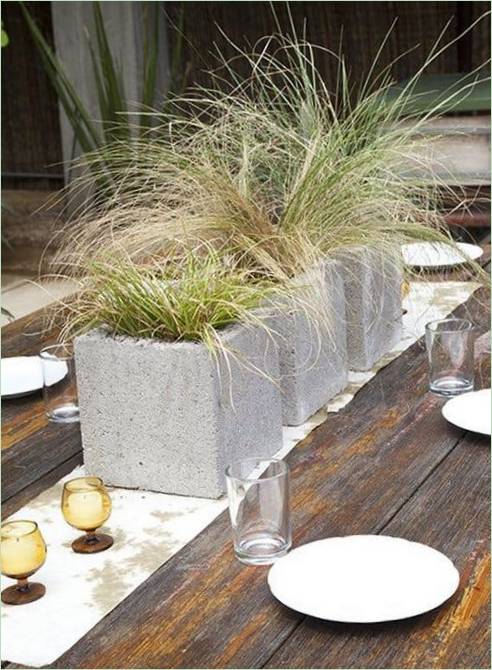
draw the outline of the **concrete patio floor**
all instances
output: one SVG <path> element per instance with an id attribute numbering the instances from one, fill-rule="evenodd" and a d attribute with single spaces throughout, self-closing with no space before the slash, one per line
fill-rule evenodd
<path id="1" fill-rule="evenodd" d="M 68 279 L 48 278 L 35 281 L 32 275 L 11 273 L 1 273 L 1 293 L 2 307 L 12 314 L 14 319 L 18 319 L 69 295 L 75 291 L 76 283 Z M 3 313 L 0 320 L 2 326 L 10 321 Z"/>

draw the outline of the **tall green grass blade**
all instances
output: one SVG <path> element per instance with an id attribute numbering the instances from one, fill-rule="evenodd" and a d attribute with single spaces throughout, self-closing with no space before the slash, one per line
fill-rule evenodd
<path id="1" fill-rule="evenodd" d="M 159 7 L 151 6 L 150 8 L 148 4 L 144 7 L 144 29 L 146 37 L 144 44 L 144 59 L 143 66 L 144 70 L 142 96 L 142 109 L 147 112 L 151 109 L 155 102 L 156 86 L 157 66 L 159 43 Z M 151 125 L 152 120 L 150 115 L 148 113 L 141 114 L 139 123 L 141 136 Z"/>
<path id="2" fill-rule="evenodd" d="M 99 66 L 101 70 L 100 79 L 103 85 L 106 117 L 102 117 L 106 142 L 110 143 L 116 140 L 129 140 L 130 136 L 127 102 L 122 78 L 110 48 L 99 1 L 94 1 L 93 6 L 93 14 L 95 30 L 95 37 L 97 46 Z"/>
<path id="3" fill-rule="evenodd" d="M 38 49 L 48 76 L 52 85 L 58 94 L 61 103 L 71 123 L 80 145 L 84 152 L 92 151 L 100 145 L 100 136 L 84 104 L 77 94 L 75 89 L 68 78 L 62 65 L 58 60 L 37 26 L 23 2 L 21 2 L 20 6 L 34 41 Z"/>

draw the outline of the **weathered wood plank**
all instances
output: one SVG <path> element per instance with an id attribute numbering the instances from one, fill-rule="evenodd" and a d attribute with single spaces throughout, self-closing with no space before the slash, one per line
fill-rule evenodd
<path id="1" fill-rule="evenodd" d="M 470 214 L 464 213 L 450 213 L 445 216 L 445 221 L 448 226 L 455 226 L 466 229 L 473 228 L 486 228 L 490 227 L 490 211 L 484 211 L 480 212 L 474 212 Z"/>
<path id="2" fill-rule="evenodd" d="M 345 625 L 306 617 L 286 643 L 269 659 L 267 667 L 326 668 L 490 668 L 490 448 L 488 438 L 466 436 L 457 446 L 388 525 L 384 529 L 384 533 L 426 543 L 442 551 L 454 561 L 461 574 L 460 589 L 447 604 L 428 613 L 405 621 L 373 625 Z"/>
<path id="3" fill-rule="evenodd" d="M 2 503 L 2 520 L 14 513 L 48 488 L 52 486 L 76 467 L 82 463 L 82 452 L 78 451 L 75 455 L 66 460 L 49 472 L 33 482 Z"/>
<path id="4" fill-rule="evenodd" d="M 4 517 L 7 510 L 15 510 L 43 490 L 40 486 L 53 484 L 48 474 L 70 459 L 76 464 L 82 462 L 80 430 L 79 424 L 54 424 L 47 421 L 41 392 L 26 397 L 2 401 L 2 502 L 9 500 L 9 505 L 1 510 Z M 41 309 L 2 328 L 2 356 L 36 355 L 42 347 L 57 341 L 58 332 L 55 328 L 49 332 L 46 328 L 46 309 Z M 17 501 L 12 499 L 22 492 L 22 496 Z"/>
<path id="5" fill-rule="evenodd" d="M 39 431 L 47 425 L 47 419 L 41 391 L 40 392 L 22 398 L 10 399 L 2 401 L 2 449 L 6 449 L 29 437 L 33 433 Z"/>
<path id="6" fill-rule="evenodd" d="M 7 399 L 2 400 L 2 449 L 6 449 L 29 437 L 45 427 L 47 423 L 41 391 L 21 398 Z M 58 334 L 56 328 L 50 331 L 46 330 L 46 309 L 41 309 L 4 327 L 2 331 L 2 357 L 37 355 L 41 348 L 55 342 Z"/>
<path id="7" fill-rule="evenodd" d="M 78 423 L 72 424 L 58 424 L 47 422 L 45 426 L 21 441 L 2 452 L 2 503 L 41 478 L 63 462 L 81 452 L 80 428 Z"/>
<path id="8" fill-rule="evenodd" d="M 413 493 L 455 447 L 464 433 L 446 423 L 439 411 L 442 401 L 427 392 L 427 369 L 422 342 L 418 342 L 383 370 L 359 392 L 349 406 L 329 419 L 293 450 L 287 459 L 292 471 L 292 505 L 295 545 L 330 535 L 379 532 L 392 520 Z M 233 558 L 227 514 L 223 514 L 192 542 L 155 573 L 70 650 L 57 661 L 56 667 L 144 667 L 149 668 L 260 667 L 266 663 L 300 623 L 304 617 L 278 605 L 270 595 L 265 581 L 266 569 L 244 567 Z M 457 312 L 467 313 L 485 329 L 488 325 L 488 312 L 475 300 Z"/>
<path id="9" fill-rule="evenodd" d="M 41 348 L 55 342 L 59 331 L 56 329 L 48 329 L 47 313 L 47 309 L 43 308 L 21 318 L 7 325 L 2 328 L 2 357 L 12 356 L 33 355 L 38 353 Z"/>
<path id="10" fill-rule="evenodd" d="M 199 667 L 258 666 L 264 664 L 302 619 L 298 614 L 279 610 L 265 591 L 264 570 L 244 568 L 234 560 L 230 544 L 228 518 L 224 515 L 139 588 L 58 662 L 60 667 Z M 291 454 L 289 461 L 293 467 L 293 501 L 296 544 L 336 532 L 377 532 L 399 509 L 415 488 L 452 449 L 463 433 L 445 424 L 437 411 L 439 401 L 427 394 L 426 368 L 420 342 L 380 373 L 341 414 L 332 417 Z M 72 451 L 71 439 L 61 440 L 62 446 L 45 449 L 36 441 L 39 425 L 26 432 L 18 442 L 12 437 L 12 446 L 2 454 L 3 462 L 25 467 L 7 469 L 6 484 L 13 492 L 6 509 L 13 511 L 53 483 L 81 459 L 80 451 Z M 9 325 L 4 333 L 4 355 L 30 354 L 39 350 L 41 336 L 45 342 L 56 340 L 56 335 L 38 336 L 41 313 Z M 480 304 L 475 300 L 457 311 L 483 325 L 488 323 L 487 300 L 483 295 Z M 40 417 L 19 400 L 8 406 L 7 426 L 18 415 Z M 21 454 L 18 464 L 12 455 L 17 448 Z M 60 444 L 58 431 L 50 439 Z M 30 462 L 37 470 L 33 477 L 30 473 Z"/>

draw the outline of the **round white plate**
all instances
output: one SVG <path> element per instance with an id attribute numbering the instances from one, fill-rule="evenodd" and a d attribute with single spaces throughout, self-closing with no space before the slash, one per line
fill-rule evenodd
<path id="1" fill-rule="evenodd" d="M 1 394 L 2 398 L 13 398 L 30 394 L 43 388 L 43 376 L 41 360 L 38 356 L 29 356 L 27 357 L 10 357 L 1 359 Z M 50 376 L 48 380 L 48 385 L 55 384 L 66 376 L 68 370 L 66 362 L 62 361 L 56 361 L 50 367 Z"/>
<path id="2" fill-rule="evenodd" d="M 275 562 L 268 574 L 268 584 L 274 596 L 285 605 L 304 614 L 332 621 L 355 623 L 371 623 L 402 619 L 420 614 L 439 606 L 455 592 L 459 583 L 459 574 L 451 561 L 444 555 L 431 547 L 399 538 L 376 535 L 356 535 L 321 540 L 301 546 Z"/>
<path id="3" fill-rule="evenodd" d="M 467 430 L 487 435 L 491 435 L 491 404 L 492 398 L 491 393 L 491 389 L 484 389 L 482 390 L 469 392 L 455 397 L 447 401 L 442 408 L 442 413 L 445 419 L 459 427 L 463 428 Z"/>
<path id="4" fill-rule="evenodd" d="M 440 268 L 456 266 L 471 260 L 475 260 L 483 254 L 483 249 L 476 245 L 465 243 L 456 243 L 462 254 L 443 243 L 418 242 L 409 244 L 402 245 L 402 252 L 404 261 L 407 266 L 426 268 Z"/>

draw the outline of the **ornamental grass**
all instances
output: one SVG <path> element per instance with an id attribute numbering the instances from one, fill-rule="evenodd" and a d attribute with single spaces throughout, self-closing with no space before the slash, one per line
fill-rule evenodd
<path id="1" fill-rule="evenodd" d="M 241 80 L 235 73 L 235 59 L 223 62 L 215 74 L 217 86 L 209 89 L 199 88 L 173 101 L 173 112 L 157 115 L 161 127 L 149 137 L 111 145 L 84 157 L 92 185 L 97 170 L 112 187 L 94 195 L 90 208 L 70 230 L 56 261 L 71 276 L 84 275 L 81 298 L 69 326 L 70 332 L 105 320 L 132 335 L 205 340 L 212 347 L 213 331 L 235 320 L 244 320 L 271 289 L 286 296 L 293 295 L 293 278 L 351 245 L 370 245 L 400 266 L 402 257 L 394 251 L 403 243 L 426 240 L 456 246 L 443 224 L 439 206 L 447 184 L 436 175 L 425 174 L 428 143 L 418 137 L 420 127 L 463 92 L 455 90 L 424 116 L 401 115 L 409 106 L 421 69 L 396 99 L 388 96 L 392 83 L 388 67 L 377 74 L 377 58 L 366 81 L 357 90 L 350 84 L 343 57 L 301 40 L 274 35 L 259 42 L 251 55 L 237 48 L 237 58 L 248 61 L 251 76 Z M 335 92 L 329 91 L 316 68 L 316 57 L 337 58 L 339 75 Z M 303 295 L 302 306 L 319 324 L 323 319 L 313 299 L 309 307 Z M 487 274 L 475 263 L 468 264 L 475 276 L 487 283 Z M 163 280 L 169 273 L 178 280 L 179 291 Z M 425 65 L 429 65 L 445 47 L 436 46 Z M 217 292 L 212 300 L 209 291 L 212 286 Z M 84 177 L 78 185 L 88 187 Z M 193 301 L 187 292 L 192 286 Z"/>

